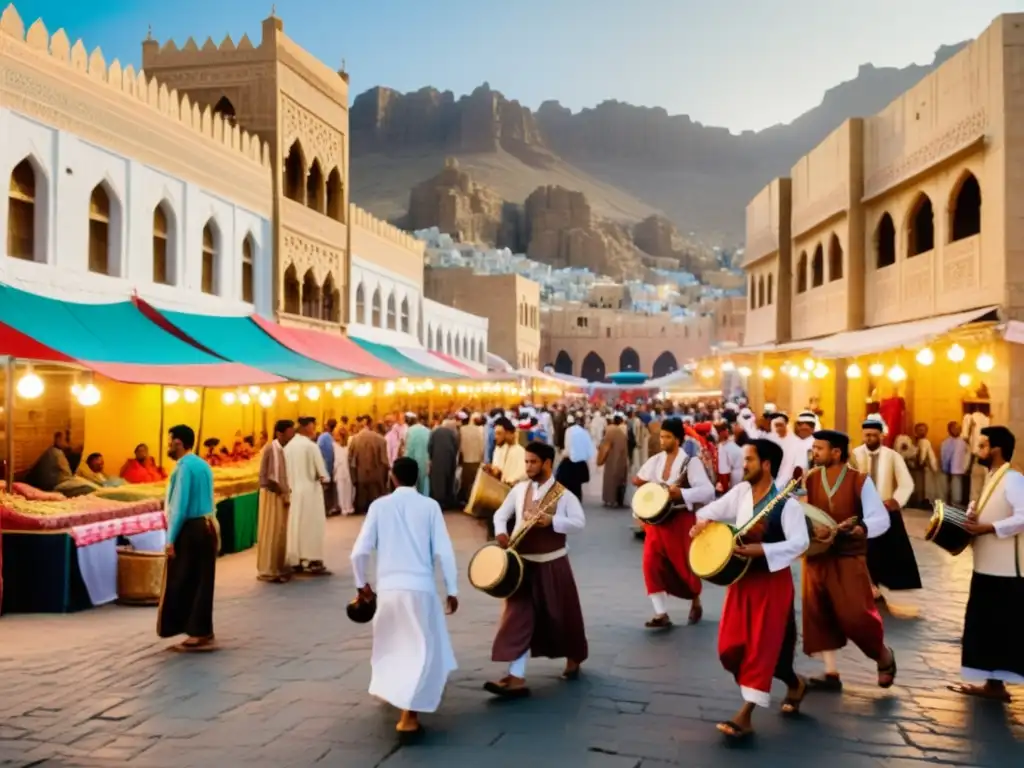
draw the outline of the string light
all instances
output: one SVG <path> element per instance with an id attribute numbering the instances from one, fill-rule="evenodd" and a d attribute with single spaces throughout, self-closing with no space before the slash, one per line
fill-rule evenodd
<path id="1" fill-rule="evenodd" d="M 979 372 L 984 373 L 989 373 L 995 368 L 995 362 L 993 356 L 987 353 L 980 354 L 976 361 L 976 367 Z"/>
<path id="2" fill-rule="evenodd" d="M 17 394 L 24 399 L 35 399 L 39 397 L 43 394 L 45 387 L 44 383 L 40 377 L 35 373 L 30 365 L 24 374 L 18 381 L 16 385 Z"/>
<path id="3" fill-rule="evenodd" d="M 252 401 L 251 396 L 247 393 L 242 393 L 239 397 L 239 401 L 241 405 L 246 406 L 250 405 Z"/>
<path id="4" fill-rule="evenodd" d="M 904 381 L 907 377 L 906 372 L 898 363 L 889 369 L 887 376 L 892 382 L 897 383 Z"/>
<path id="5" fill-rule="evenodd" d="M 316 401 L 319 400 L 321 392 L 320 387 L 312 386 L 308 387 L 305 393 L 307 398 L 312 401 Z"/>
<path id="6" fill-rule="evenodd" d="M 99 390 L 94 384 L 91 383 L 80 389 L 77 397 L 78 403 L 84 407 L 96 406 L 100 401 L 101 395 Z"/>
<path id="7" fill-rule="evenodd" d="M 748 366 L 743 366 L 738 369 L 738 372 L 742 377 L 747 378 L 751 376 L 753 371 Z"/>
<path id="8" fill-rule="evenodd" d="M 970 386 L 972 381 L 971 375 L 967 373 L 961 373 L 958 378 L 958 383 L 961 388 L 966 388 Z"/>
<path id="9" fill-rule="evenodd" d="M 274 397 L 272 392 L 262 392 L 258 397 L 258 402 L 260 406 L 264 408 L 268 408 L 272 405 Z"/>
<path id="10" fill-rule="evenodd" d="M 251 396 L 255 396 L 259 395 L 260 391 L 260 387 L 256 385 L 253 385 L 248 388 L 248 392 Z"/>
<path id="11" fill-rule="evenodd" d="M 933 350 L 929 347 L 924 347 L 916 354 L 916 361 L 923 366 L 929 366 L 934 363 L 935 357 Z"/>
<path id="12" fill-rule="evenodd" d="M 948 349 L 947 356 L 949 360 L 955 363 L 959 363 L 964 360 L 966 354 L 963 348 L 959 344 L 955 343 Z"/>
<path id="13" fill-rule="evenodd" d="M 811 358 L 806 358 L 803 363 L 803 367 L 805 371 L 809 372 L 813 371 L 816 366 L 815 361 Z"/>
<path id="14" fill-rule="evenodd" d="M 222 401 L 224 405 L 231 406 L 235 404 L 237 400 L 236 394 L 233 392 L 225 392 L 222 396 Z"/>
<path id="15" fill-rule="evenodd" d="M 189 388 L 184 390 L 183 395 L 185 402 L 191 404 L 198 402 L 199 398 L 199 393 L 193 389 Z"/>
<path id="16" fill-rule="evenodd" d="M 166 388 L 164 394 L 164 402 L 168 405 L 175 405 L 181 398 L 181 393 L 175 388 Z"/>
<path id="17" fill-rule="evenodd" d="M 862 376 L 862 371 L 859 365 L 855 363 L 851 363 L 846 370 L 846 375 L 848 379 L 860 379 Z"/>
<path id="18" fill-rule="evenodd" d="M 818 363 L 814 369 L 813 374 L 816 378 L 821 379 L 825 378 L 829 372 L 828 366 L 823 363 Z"/>
<path id="19" fill-rule="evenodd" d="M 766 366 L 761 369 L 761 377 L 766 380 L 771 380 L 774 376 L 774 370 L 770 367 Z"/>
<path id="20" fill-rule="evenodd" d="M 877 377 L 882 376 L 885 370 L 883 364 L 878 362 L 872 364 L 869 368 L 869 374 L 873 377 Z"/>

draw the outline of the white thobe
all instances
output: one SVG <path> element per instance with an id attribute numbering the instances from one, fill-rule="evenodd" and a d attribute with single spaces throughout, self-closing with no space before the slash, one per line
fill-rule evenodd
<path id="1" fill-rule="evenodd" d="M 430 713 L 438 709 L 449 676 L 457 667 L 446 623 L 444 607 L 435 584 L 435 560 L 440 564 L 448 596 L 457 596 L 457 567 L 453 548 L 439 503 L 418 493 L 416 489 L 403 487 L 372 502 L 351 555 L 355 584 L 360 588 L 366 585 L 371 553 L 377 552 L 377 608 L 373 623 L 372 671 L 369 693 L 403 710 Z"/>
<path id="2" fill-rule="evenodd" d="M 289 485 L 291 492 L 287 531 L 286 563 L 291 566 L 324 559 L 324 542 L 326 519 L 324 496 L 321 481 L 330 479 L 320 450 L 316 443 L 302 435 L 295 435 L 284 448 L 285 461 Z"/>
<path id="3" fill-rule="evenodd" d="M 578 424 L 573 424 L 566 431 L 564 440 L 565 446 L 565 457 L 571 462 L 588 462 L 596 456 L 596 450 L 590 434 Z"/>
<path id="4" fill-rule="evenodd" d="M 756 425 L 756 421 L 752 418 L 739 420 L 751 440 L 766 439 L 776 443 L 783 449 L 783 460 L 775 479 L 776 487 L 781 490 L 791 481 L 796 468 L 801 467 L 805 472 L 808 468 L 807 452 L 803 441 L 787 430 L 786 437 L 780 437 L 774 430 L 768 431 L 760 430 Z"/>
<path id="5" fill-rule="evenodd" d="M 501 471 L 501 481 L 511 485 L 519 482 L 526 478 L 525 449 L 517 443 L 496 446 L 492 460 L 492 465 Z"/>
<path id="6" fill-rule="evenodd" d="M 860 445 L 852 452 L 851 461 L 855 468 L 869 476 L 874 483 L 879 494 L 883 501 L 893 499 L 903 508 L 909 500 L 914 490 L 914 482 L 903 458 L 897 451 L 882 445 L 875 451 L 869 451 L 866 445 Z M 872 457 L 874 457 L 876 468 L 875 474 L 871 472 Z"/>
<path id="7" fill-rule="evenodd" d="M 720 475 L 730 475 L 730 489 L 743 481 L 744 473 L 744 460 L 742 447 L 737 444 L 734 439 L 731 438 L 719 446 L 718 455 L 718 471 Z"/>
<path id="8" fill-rule="evenodd" d="M 668 481 L 664 480 L 666 463 L 668 455 L 664 452 L 659 453 L 647 460 L 636 476 L 645 482 L 664 483 L 680 487 L 685 464 L 686 477 L 690 487 L 682 490 L 682 500 L 691 511 L 696 504 L 705 504 L 714 500 L 715 490 L 702 462 L 697 458 L 690 458 L 680 449 L 676 454 L 670 471 Z"/>

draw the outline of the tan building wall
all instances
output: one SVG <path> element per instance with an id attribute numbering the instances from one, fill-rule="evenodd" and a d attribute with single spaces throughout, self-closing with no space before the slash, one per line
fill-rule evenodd
<path id="1" fill-rule="evenodd" d="M 748 205 L 746 211 L 746 242 L 744 268 L 747 278 L 747 304 L 745 342 L 750 345 L 788 341 L 790 333 L 790 318 L 791 302 L 783 297 L 787 296 L 791 284 L 790 233 L 791 211 L 791 181 L 787 177 L 772 180 Z"/>
<path id="2" fill-rule="evenodd" d="M 704 285 L 723 290 L 739 290 L 745 288 L 745 279 L 743 275 L 731 271 L 723 270 L 717 271 L 709 271 L 705 272 L 700 276 Z"/>
<path id="3" fill-rule="evenodd" d="M 558 372 L 598 380 L 621 370 L 638 370 L 655 376 L 666 375 L 692 360 L 709 354 L 714 335 L 714 318 L 707 316 L 689 318 L 684 322 L 672 322 L 667 314 L 645 315 L 629 311 L 594 308 L 576 304 L 567 304 L 560 307 L 545 309 L 541 314 L 542 342 L 541 356 L 543 365 L 553 365 Z"/>
<path id="4" fill-rule="evenodd" d="M 624 285 L 613 283 L 594 283 L 588 292 L 588 302 L 599 307 L 622 308 L 630 304 L 630 291 Z"/>
<path id="5" fill-rule="evenodd" d="M 422 292 L 424 277 L 424 257 L 426 244 L 400 229 L 376 217 L 355 205 L 350 205 L 351 249 L 352 255 L 374 263 L 403 278 L 414 283 Z"/>
<path id="6" fill-rule="evenodd" d="M 200 47 L 190 38 L 180 49 L 172 40 L 162 45 L 151 39 L 143 42 L 143 67 L 171 88 L 187 93 L 193 103 L 218 110 L 270 143 L 273 159 L 276 272 L 275 300 L 279 318 L 338 328 L 347 315 L 349 166 L 348 119 L 348 76 L 325 65 L 284 35 L 284 23 L 273 15 L 262 23 L 262 39 L 257 47 L 244 34 L 237 44 L 228 36 L 219 45 L 209 39 Z"/>
<path id="7" fill-rule="evenodd" d="M 699 311 L 710 316 L 713 322 L 713 344 L 726 344 L 744 345 L 746 328 L 746 297 L 723 297 L 703 300 L 699 306 Z"/>
<path id="8" fill-rule="evenodd" d="M 428 269 L 424 277 L 426 297 L 438 302 L 488 319 L 488 350 L 516 367 L 538 369 L 541 365 L 541 334 L 540 285 L 516 274 L 494 275 L 478 275 L 468 268 Z"/>

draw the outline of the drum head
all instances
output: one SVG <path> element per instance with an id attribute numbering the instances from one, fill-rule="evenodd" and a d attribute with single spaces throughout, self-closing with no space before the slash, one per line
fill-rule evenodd
<path id="1" fill-rule="evenodd" d="M 728 561 L 733 552 L 735 545 L 735 533 L 729 525 L 711 521 L 700 535 L 693 540 L 690 547 L 689 560 L 695 574 L 703 578 L 717 573 Z"/>
<path id="2" fill-rule="evenodd" d="M 822 510 L 812 505 L 805 502 L 800 502 L 802 510 L 805 515 L 813 524 L 824 526 L 830 529 L 834 529 L 838 527 L 838 523 L 832 517 Z"/>
<path id="3" fill-rule="evenodd" d="M 469 565 L 468 574 L 471 584 L 478 588 L 486 588 L 494 585 L 501 579 L 505 572 L 507 565 L 506 551 L 497 545 L 491 544 L 480 549 L 474 556 Z"/>
<path id="4" fill-rule="evenodd" d="M 669 501 L 669 492 L 667 488 L 657 483 L 646 483 L 635 491 L 631 504 L 632 510 L 637 519 L 648 520 L 660 513 Z"/>

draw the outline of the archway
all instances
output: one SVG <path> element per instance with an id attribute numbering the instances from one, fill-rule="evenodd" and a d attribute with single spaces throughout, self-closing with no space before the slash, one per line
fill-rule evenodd
<path id="1" fill-rule="evenodd" d="M 824 282 L 824 254 L 822 245 L 819 243 L 816 247 L 813 256 L 811 269 L 812 273 L 811 288 L 820 287 Z"/>
<path id="2" fill-rule="evenodd" d="M 934 249 L 934 215 L 933 208 L 930 198 L 922 192 L 916 200 L 911 210 L 907 234 L 908 258 L 926 253 Z"/>
<path id="3" fill-rule="evenodd" d="M 655 378 L 666 376 L 677 371 L 678 369 L 677 361 L 673 353 L 669 351 L 664 351 L 656 360 L 652 369 L 652 377 Z"/>
<path id="4" fill-rule="evenodd" d="M 302 283 L 302 305 L 301 314 L 309 318 L 320 319 L 322 311 L 321 294 L 321 289 L 311 268 L 305 273 Z"/>
<path id="5" fill-rule="evenodd" d="M 797 282 L 796 293 L 802 293 L 807 291 L 808 281 L 808 258 L 806 252 L 801 252 L 797 266 Z"/>
<path id="6" fill-rule="evenodd" d="M 226 95 L 220 98 L 213 109 L 214 113 L 219 114 L 230 124 L 234 125 L 237 120 L 236 109 Z"/>
<path id="7" fill-rule="evenodd" d="M 640 368 L 640 361 L 638 353 L 632 347 L 627 347 L 620 352 L 619 363 L 619 371 L 639 372 Z"/>
<path id="8" fill-rule="evenodd" d="M 880 269 L 895 264 L 896 258 L 896 231 L 891 215 L 887 212 L 882 216 L 876 229 L 875 237 L 876 267 Z"/>
<path id="9" fill-rule="evenodd" d="M 573 361 L 569 354 L 565 350 L 561 350 L 556 357 L 554 364 L 555 372 L 564 375 L 573 375 Z"/>
<path id="10" fill-rule="evenodd" d="M 843 250 L 837 235 L 833 233 L 830 240 L 829 247 L 829 282 L 836 281 L 843 279 Z"/>
<path id="11" fill-rule="evenodd" d="M 300 141 L 296 140 L 288 151 L 283 168 L 283 187 L 285 197 L 304 205 L 306 204 L 305 186 L 306 172 L 305 158 Z"/>
<path id="12" fill-rule="evenodd" d="M 981 230 L 981 208 L 982 202 L 980 186 L 975 176 L 968 172 L 963 178 L 955 192 L 951 208 L 951 223 L 952 241 L 956 241 L 980 234 Z"/>
<path id="13" fill-rule="evenodd" d="M 294 265 L 289 265 L 285 272 L 283 282 L 284 312 L 290 314 L 296 315 L 300 314 L 301 308 L 301 291 L 296 269 Z"/>
<path id="14" fill-rule="evenodd" d="M 582 363 L 581 372 L 582 377 L 592 382 L 603 381 L 606 376 L 606 368 L 603 360 L 599 355 L 594 352 L 589 352 Z"/>

